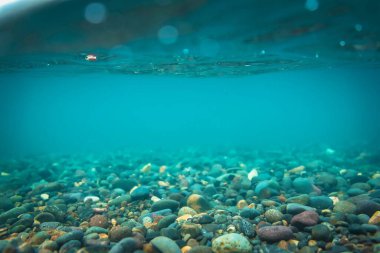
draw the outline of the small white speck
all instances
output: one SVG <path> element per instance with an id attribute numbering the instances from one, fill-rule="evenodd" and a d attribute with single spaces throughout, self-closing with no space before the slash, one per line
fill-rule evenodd
<path id="1" fill-rule="evenodd" d="M 266 53 L 266 51 L 265 50 L 261 50 L 260 54 L 265 55 Z"/>
<path id="2" fill-rule="evenodd" d="M 342 39 L 339 43 L 340 46 L 342 47 L 346 46 L 346 42 L 343 40 Z"/>
<path id="3" fill-rule="evenodd" d="M 188 55 L 190 51 L 188 48 L 184 48 L 182 51 L 183 54 Z"/>
<path id="4" fill-rule="evenodd" d="M 319 59 L 317 58 L 319 58 L 319 54 L 317 52 L 315 55 L 315 58 Z"/>

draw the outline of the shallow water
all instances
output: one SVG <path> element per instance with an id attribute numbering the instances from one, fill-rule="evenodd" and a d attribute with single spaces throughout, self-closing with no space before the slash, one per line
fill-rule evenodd
<path id="1" fill-rule="evenodd" d="M 0 251 L 36 252 L 44 248 L 46 252 L 66 252 L 71 248 L 91 252 L 190 252 L 226 253 L 217 243 L 224 238 L 228 243 L 241 242 L 237 253 L 270 252 L 378 252 L 380 239 L 380 120 L 378 116 L 380 105 L 379 69 L 380 65 L 380 2 L 371 0 L 359 1 L 292 1 L 278 0 L 256 1 L 176 0 L 116 1 L 48 1 L 38 6 L 17 2 L 0 4 Z"/>

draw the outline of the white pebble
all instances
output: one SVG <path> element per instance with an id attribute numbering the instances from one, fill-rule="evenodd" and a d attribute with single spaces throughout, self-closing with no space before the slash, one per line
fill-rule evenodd
<path id="1" fill-rule="evenodd" d="M 41 194 L 40 197 L 44 200 L 48 200 L 50 196 L 48 194 L 44 193 L 45 194 Z"/>
<path id="2" fill-rule="evenodd" d="M 99 197 L 95 196 L 87 196 L 84 198 L 84 202 L 89 201 L 87 200 L 92 200 L 92 202 L 98 202 L 100 200 Z"/>

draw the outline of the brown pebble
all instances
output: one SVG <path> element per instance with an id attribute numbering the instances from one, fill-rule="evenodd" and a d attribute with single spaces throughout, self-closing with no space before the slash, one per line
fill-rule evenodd
<path id="1" fill-rule="evenodd" d="M 107 217 L 106 217 L 102 215 L 94 215 L 90 220 L 89 225 L 92 226 L 96 226 L 104 228 L 108 228 L 108 221 Z"/>

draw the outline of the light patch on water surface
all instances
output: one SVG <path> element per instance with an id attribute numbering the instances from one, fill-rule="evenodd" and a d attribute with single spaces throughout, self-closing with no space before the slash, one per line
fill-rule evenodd
<path id="1" fill-rule="evenodd" d="M 305 4 L 305 8 L 310 11 L 315 11 L 319 8 L 319 4 L 318 0 L 306 0 Z"/>
<path id="2" fill-rule="evenodd" d="M 176 27 L 169 25 L 168 25 L 160 28 L 158 32 L 158 38 L 161 43 L 167 45 L 173 44 L 177 41 L 178 37 L 178 31 Z"/>
<path id="3" fill-rule="evenodd" d="M 84 15 L 86 20 L 91 23 L 95 24 L 99 24 L 103 22 L 106 18 L 107 12 L 106 7 L 101 3 L 91 3 L 86 6 Z"/>

